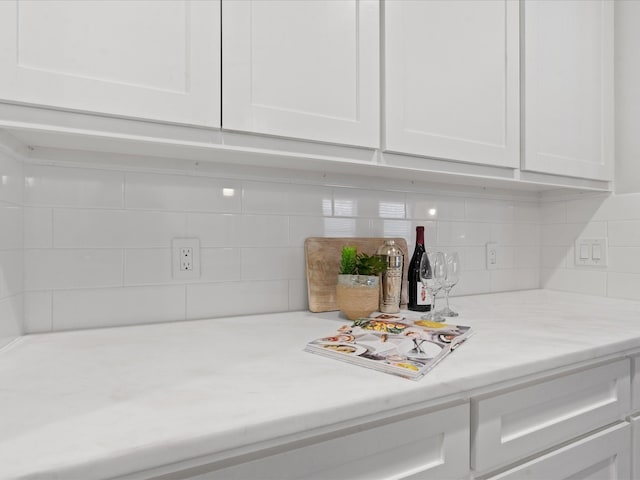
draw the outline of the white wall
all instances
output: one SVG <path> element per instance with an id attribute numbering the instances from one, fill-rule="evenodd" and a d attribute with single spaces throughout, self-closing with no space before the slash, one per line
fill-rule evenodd
<path id="1" fill-rule="evenodd" d="M 72 166 L 51 162 L 45 153 L 25 164 L 25 310 L 27 332 L 36 332 L 303 309 L 307 308 L 303 243 L 309 236 L 403 236 L 413 249 L 415 225 L 426 225 L 426 243 L 433 248 L 459 250 L 465 272 L 455 294 L 539 288 L 540 219 L 537 196 L 458 187 L 432 186 L 378 179 L 348 178 L 298 172 L 287 176 L 211 173 L 185 174 L 115 166 L 107 161 L 97 164 L 88 152 L 85 162 Z M 170 242 L 173 237 L 198 237 L 202 248 L 202 278 L 196 281 L 178 281 L 171 279 Z M 490 272 L 485 269 L 485 242 L 498 241 L 501 269 Z M 223 196 L 224 188 L 234 190 L 234 196 Z M 64 158 L 64 152 L 56 152 L 56 159 Z"/>
<path id="2" fill-rule="evenodd" d="M 23 252 L 22 248 L 23 240 L 23 165 L 18 155 L 6 144 L 0 144 L 0 348 L 8 343 L 22 333 L 23 309 Z"/>

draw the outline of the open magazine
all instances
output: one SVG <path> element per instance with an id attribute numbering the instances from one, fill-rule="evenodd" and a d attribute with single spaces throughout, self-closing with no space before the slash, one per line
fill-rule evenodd
<path id="1" fill-rule="evenodd" d="M 470 327 L 422 320 L 410 320 L 394 315 L 383 314 L 376 317 L 363 318 L 355 320 L 352 325 L 344 325 L 331 335 L 311 341 L 305 347 L 306 351 L 318 354 L 416 380 L 423 376 L 445 357 L 459 346 L 473 333 Z"/>

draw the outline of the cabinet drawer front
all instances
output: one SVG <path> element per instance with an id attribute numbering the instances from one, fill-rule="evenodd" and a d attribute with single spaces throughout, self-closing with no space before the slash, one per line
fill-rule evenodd
<path id="1" fill-rule="evenodd" d="M 630 479 L 630 447 L 629 443 L 630 427 L 628 423 L 623 423 L 561 448 L 488 479 L 489 480 L 509 480 L 542 479 L 548 480 L 591 479 L 600 479 L 621 480 Z"/>
<path id="2" fill-rule="evenodd" d="M 464 404 L 442 410 L 399 420 L 370 428 L 366 426 L 332 434 L 331 438 L 318 441 L 312 439 L 282 447 L 281 452 L 265 457 L 249 461 L 237 460 L 243 463 L 209 472 L 201 478 L 228 480 L 254 478 L 291 479 L 295 478 L 314 479 L 409 479 L 414 480 L 431 478 L 446 479 L 462 478 L 468 475 L 469 435 L 469 404 Z"/>
<path id="3" fill-rule="evenodd" d="M 628 360 L 622 360 L 557 378 L 486 398 L 473 399 L 472 404 L 473 419 L 472 428 L 474 443 L 471 459 L 472 468 L 480 472 L 487 471 L 536 453 L 594 429 L 623 418 L 630 405 L 630 365 Z"/>

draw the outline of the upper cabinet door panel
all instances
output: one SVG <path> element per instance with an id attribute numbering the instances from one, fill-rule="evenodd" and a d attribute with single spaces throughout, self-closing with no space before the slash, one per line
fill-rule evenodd
<path id="1" fill-rule="evenodd" d="M 523 169 L 555 174 L 603 180 L 611 180 L 614 150 L 613 111 L 613 3 L 609 0 L 558 0 L 551 2 L 544 0 L 524 2 L 524 63 L 525 69 L 524 92 L 525 151 Z"/>
<path id="2" fill-rule="evenodd" d="M 288 0 L 223 1 L 223 128 L 344 144 L 377 147 L 379 143 L 379 7 L 376 0 L 311 0 L 296 2 Z"/>
<path id="3" fill-rule="evenodd" d="M 77 110 L 171 122 L 216 127 L 220 125 L 220 0 L 194 1 L 69 1 L 59 0 L 52 2 L 22 0 L 0 2 L 0 99 Z"/>
<path id="4" fill-rule="evenodd" d="M 385 59 L 386 101 L 385 150 L 490 165 L 517 168 L 519 163 L 519 3 L 508 0 L 431 1 L 394 0 L 385 3 Z"/>

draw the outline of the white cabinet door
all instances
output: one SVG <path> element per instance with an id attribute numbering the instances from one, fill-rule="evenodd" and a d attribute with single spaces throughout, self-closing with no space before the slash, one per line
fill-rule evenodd
<path id="1" fill-rule="evenodd" d="M 610 181 L 612 174 L 614 149 L 613 110 L 613 2 L 609 0 L 557 0 L 552 2 L 544 0 L 526 0 L 524 4 L 524 132 L 525 141 L 523 169 L 548 173 Z"/>
<path id="2" fill-rule="evenodd" d="M 630 425 L 625 422 L 563 447 L 490 478 L 486 480 L 579 480 L 630 480 Z"/>
<path id="3" fill-rule="evenodd" d="M 428 1 L 394 0 L 385 3 L 385 149 L 389 151 L 498 166 L 518 168 L 519 161 L 519 3 L 509 0 Z"/>
<path id="4" fill-rule="evenodd" d="M 377 147 L 379 143 L 379 7 L 377 0 L 310 0 L 293 2 L 289 0 L 223 0 L 223 128 L 342 144 Z"/>
<path id="5" fill-rule="evenodd" d="M 7 0 L 0 2 L 0 100 L 29 103 L 67 109 L 141 118 L 169 122 L 215 127 L 220 126 L 220 0 L 195 1 L 183 0 L 157 1 L 132 0 L 124 1 L 59 0 L 53 1 Z"/>

